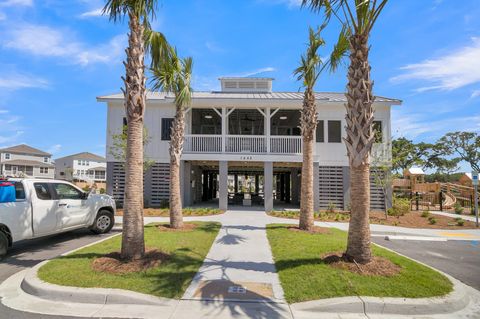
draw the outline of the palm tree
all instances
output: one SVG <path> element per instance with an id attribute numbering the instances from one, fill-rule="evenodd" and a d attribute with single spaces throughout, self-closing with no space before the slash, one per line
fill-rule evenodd
<path id="1" fill-rule="evenodd" d="M 322 62 L 320 57 L 317 52 L 320 46 L 325 44 L 324 40 L 320 37 L 320 28 L 316 31 L 309 27 L 309 43 L 305 55 L 302 55 L 299 67 L 294 71 L 294 75 L 298 75 L 297 79 L 302 81 L 302 83 L 305 88 L 303 103 L 303 107 L 301 113 L 301 127 L 303 142 L 303 158 L 301 180 L 301 207 L 299 224 L 299 228 L 303 230 L 312 230 L 314 223 L 314 218 L 313 214 L 314 208 L 313 179 L 313 153 L 317 123 L 317 114 L 315 100 L 314 87 L 321 71 Z"/>
<path id="2" fill-rule="evenodd" d="M 181 196 L 180 185 L 180 161 L 183 150 L 183 145 L 185 130 L 185 112 L 191 101 L 191 95 L 192 91 L 191 84 L 193 61 L 191 56 L 183 59 L 179 58 L 175 50 L 170 58 L 162 64 L 152 69 L 153 79 L 153 89 L 174 93 L 174 102 L 176 107 L 176 111 L 173 123 L 171 129 L 171 136 L 169 152 L 170 156 L 170 227 L 176 229 L 183 227 L 183 220 Z"/>
<path id="3" fill-rule="evenodd" d="M 372 127 L 374 112 L 372 105 L 374 98 L 372 92 L 373 83 L 370 77 L 369 50 L 369 36 L 377 20 L 388 0 L 302 0 L 302 6 L 309 6 L 314 12 L 323 12 L 325 16 L 325 26 L 332 18 L 339 21 L 342 25 L 338 42 L 333 51 L 329 63 L 334 71 L 344 56 L 349 53 L 350 62 L 348 72 L 346 115 L 346 135 L 345 142 L 349 159 L 350 171 L 350 193 L 351 215 L 348 236 L 347 248 L 344 257 L 348 260 L 360 263 L 368 263 L 371 259 L 369 216 L 370 204 L 370 155 L 375 136 Z"/>
<path id="4" fill-rule="evenodd" d="M 151 30 L 149 20 L 154 17 L 157 1 L 153 0 L 107 0 L 103 13 L 109 15 L 110 20 L 116 22 L 128 17 L 129 24 L 128 45 L 126 52 L 127 57 L 125 63 L 126 75 L 123 79 L 125 87 L 123 91 L 125 98 L 125 106 L 127 121 L 127 146 L 125 164 L 125 183 L 123 229 L 121 252 L 122 259 L 133 260 L 143 258 L 145 251 L 143 221 L 143 122 L 146 100 L 145 53 L 150 53 L 153 66 L 159 64 L 162 60 L 168 44 L 162 34 Z"/>

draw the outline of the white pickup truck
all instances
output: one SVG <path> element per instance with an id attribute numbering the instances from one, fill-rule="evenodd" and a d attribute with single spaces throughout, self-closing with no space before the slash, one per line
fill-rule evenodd
<path id="1" fill-rule="evenodd" d="M 116 206 L 114 200 L 109 195 L 92 194 L 86 193 L 74 185 L 65 181 L 57 180 L 31 179 L 11 179 L 7 181 L 15 185 L 16 202 L 0 203 L 0 259 L 6 254 L 8 249 L 15 242 L 26 239 L 30 239 L 68 231 L 80 228 L 88 228 L 98 234 L 109 232 L 113 227 Z"/>

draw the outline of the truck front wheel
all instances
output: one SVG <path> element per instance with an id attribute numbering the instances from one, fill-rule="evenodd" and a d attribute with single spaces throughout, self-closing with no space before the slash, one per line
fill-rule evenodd
<path id="1" fill-rule="evenodd" d="M 0 231 L 0 261 L 4 257 L 6 256 L 9 245 L 9 241 L 7 235 L 2 231 Z"/>
<path id="2" fill-rule="evenodd" d="M 98 213 L 93 225 L 92 225 L 91 229 L 93 233 L 100 234 L 107 233 L 113 228 L 114 224 L 114 217 L 112 213 L 110 211 L 106 210 L 100 210 Z"/>

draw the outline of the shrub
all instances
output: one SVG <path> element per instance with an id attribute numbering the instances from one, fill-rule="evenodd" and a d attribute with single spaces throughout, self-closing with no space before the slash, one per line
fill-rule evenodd
<path id="1" fill-rule="evenodd" d="M 335 221 L 339 221 L 341 218 L 340 214 L 336 214 L 335 217 Z"/>
<path id="2" fill-rule="evenodd" d="M 163 199 L 165 200 L 161 200 L 160 203 L 160 208 L 169 208 L 169 200 Z"/>
<path id="3" fill-rule="evenodd" d="M 465 221 L 463 219 L 459 219 L 458 221 L 457 219 L 457 226 L 464 226 Z"/>
<path id="4" fill-rule="evenodd" d="M 421 213 L 421 217 L 426 218 L 430 216 L 430 212 L 426 210 L 425 210 Z"/>
<path id="5" fill-rule="evenodd" d="M 402 198 L 394 197 L 392 207 L 387 210 L 387 214 L 393 216 L 403 216 L 408 213 L 410 212 L 410 200 L 405 198 Z"/>
<path id="6" fill-rule="evenodd" d="M 331 201 L 328 205 L 327 209 L 326 210 L 327 213 L 334 213 L 336 208 L 335 203 L 334 205 Z"/>
<path id="7" fill-rule="evenodd" d="M 428 218 L 430 224 L 433 225 L 437 223 L 436 219 L 434 219 L 436 218 L 432 216 Z"/>
<path id="8" fill-rule="evenodd" d="M 103 188 L 100 188 L 99 193 L 101 194 L 105 194 L 106 192 L 107 191 Z"/>
<path id="9" fill-rule="evenodd" d="M 462 214 L 464 210 L 464 209 L 459 202 L 456 202 L 454 206 L 454 210 L 456 214 Z"/>

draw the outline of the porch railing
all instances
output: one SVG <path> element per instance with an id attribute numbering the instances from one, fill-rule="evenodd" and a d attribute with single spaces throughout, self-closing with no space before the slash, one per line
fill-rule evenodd
<path id="1" fill-rule="evenodd" d="M 184 145 L 184 153 L 228 153 L 251 154 L 302 154 L 302 143 L 301 136 L 272 136 L 268 139 L 265 135 L 227 135 L 223 137 L 222 135 L 186 135 Z"/>
<path id="2" fill-rule="evenodd" d="M 270 141 L 270 152 L 277 154 L 302 154 L 302 140 L 301 136 L 271 136 Z"/>
<path id="3" fill-rule="evenodd" d="M 184 145 L 184 152 L 193 153 L 222 153 L 222 135 L 186 135 Z"/>
<path id="4" fill-rule="evenodd" d="M 226 153 L 267 153 L 266 140 L 266 136 L 256 136 L 228 135 L 226 138 Z"/>

